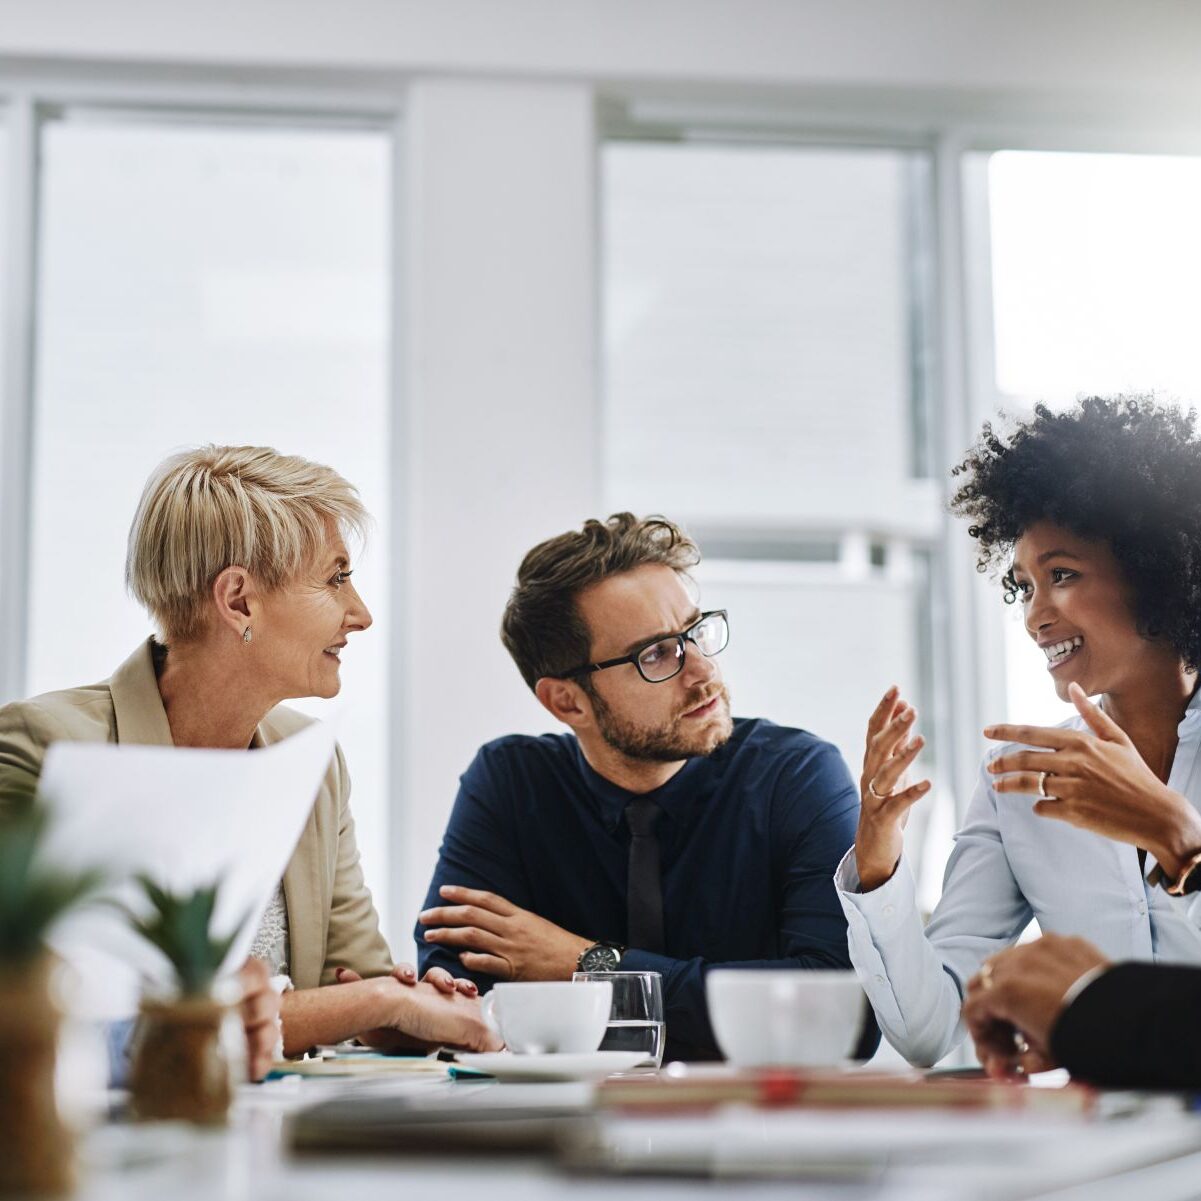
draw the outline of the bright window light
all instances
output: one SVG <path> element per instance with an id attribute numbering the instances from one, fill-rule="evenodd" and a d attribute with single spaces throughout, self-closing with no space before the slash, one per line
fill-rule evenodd
<path id="1" fill-rule="evenodd" d="M 35 692 L 102 680 L 149 633 L 149 621 L 123 589 L 123 565 L 128 527 L 147 474 L 170 451 L 197 443 L 260 444 L 328 463 L 357 485 L 377 522 L 355 579 L 377 623 L 351 640 L 344 662 L 342 695 L 335 702 L 297 702 L 312 713 L 346 712 L 339 732 L 354 784 L 354 804 L 365 868 L 381 913 L 387 913 L 385 823 L 388 787 L 388 411 L 390 137 L 384 132 L 198 124 L 79 116 L 50 123 L 43 131 L 31 567 L 29 690 Z"/>
<path id="2" fill-rule="evenodd" d="M 938 757 L 931 656 L 930 544 L 939 536 L 941 491 L 926 446 L 930 179 L 928 157 L 908 150 L 743 144 L 614 142 L 604 148 L 602 197 L 606 508 L 665 513 L 691 526 L 708 557 L 697 573 L 706 603 L 731 609 L 732 637 L 722 664 L 737 712 L 809 729 L 838 745 L 857 774 L 867 719 L 886 687 L 895 681 L 929 715 L 927 771 Z M 945 793 L 915 813 L 913 846 L 934 810 L 953 808 Z"/>
<path id="3" fill-rule="evenodd" d="M 997 392 L 1003 408 L 1019 414 L 1039 400 L 1060 408 L 1082 394 L 1153 393 L 1161 399 L 1191 404 L 1201 398 L 1201 294 L 1196 283 L 1201 276 L 1201 158 L 1005 151 L 991 156 L 988 169 Z M 1075 711 L 1055 698 L 1043 656 L 1025 633 L 1018 604 L 1006 624 L 1009 717 L 1020 721 L 1057 722 Z"/>

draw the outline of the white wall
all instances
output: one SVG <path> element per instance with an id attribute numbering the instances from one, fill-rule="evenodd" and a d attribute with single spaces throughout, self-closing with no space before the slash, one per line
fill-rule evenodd
<path id="1" fill-rule="evenodd" d="M 808 84 L 935 89 L 1016 89 L 1057 94 L 1076 92 L 1131 98 L 1134 93 L 1197 95 L 1201 88 L 1197 49 L 1201 42 L 1201 6 L 1181 0 L 1004 0 L 596 0 L 339 0 L 111 0 L 0 0 L 0 54 L 148 61 L 527 75 L 770 85 Z"/>
<path id="2" fill-rule="evenodd" d="M 399 565 L 393 611 L 397 625 L 397 727 L 407 734 L 395 748 L 394 786 L 407 803 L 393 808 L 393 939 L 398 955 L 426 888 L 457 778 L 480 743 L 514 730 L 542 731 L 554 724 L 532 698 L 498 639 L 499 619 L 521 557 L 534 543 L 594 515 L 599 499 L 595 341 L 595 158 L 591 94 L 579 84 L 421 80 L 414 82 L 407 107 L 402 186 L 407 196 L 400 320 L 404 417 L 397 432 L 398 470 L 406 474 L 395 524 L 410 531 L 407 550 Z"/>

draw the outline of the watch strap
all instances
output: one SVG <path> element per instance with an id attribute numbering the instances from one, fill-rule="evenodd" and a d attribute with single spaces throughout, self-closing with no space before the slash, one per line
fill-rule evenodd
<path id="1" fill-rule="evenodd" d="M 1173 879 L 1161 867 L 1157 867 L 1154 874 L 1158 877 L 1154 882 L 1160 884 L 1169 895 L 1181 896 L 1201 890 L 1201 849 L 1184 862 L 1180 870 Z"/>

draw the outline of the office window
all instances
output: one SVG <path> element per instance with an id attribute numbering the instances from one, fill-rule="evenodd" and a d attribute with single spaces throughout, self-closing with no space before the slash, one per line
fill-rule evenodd
<path id="1" fill-rule="evenodd" d="M 724 664 L 736 711 L 807 728 L 837 744 L 857 776 L 866 720 L 885 688 L 894 681 L 925 711 L 931 771 L 938 741 L 929 650 L 935 617 L 929 577 L 937 542 L 942 485 L 930 438 L 930 171 L 925 154 L 899 150 L 702 144 L 612 143 L 603 152 L 605 471 L 607 508 L 666 513 L 687 523 L 707 555 L 698 576 L 707 605 L 730 608 L 732 633 Z M 916 817 L 916 841 L 935 801 Z"/>
<path id="2" fill-rule="evenodd" d="M 1201 158 L 1107 154 L 1004 152 L 988 156 L 987 173 L 997 403 L 1011 413 L 1026 413 L 1037 400 L 1060 408 L 1081 395 L 1138 392 L 1193 405 L 1201 399 L 1201 349 L 1196 334 L 1201 317 L 1196 281 L 1201 274 L 1201 230 L 1196 219 L 1201 201 Z M 1058 701 L 1047 677 L 1044 655 L 1028 640 L 1016 604 L 1006 624 L 1009 716 L 1025 721 L 1058 721 L 1075 711 Z"/>
<path id="3" fill-rule="evenodd" d="M 923 155 L 871 150 L 808 150 L 697 145 L 615 144 L 604 152 L 604 236 L 607 465 L 610 493 L 641 509 L 665 506 L 712 523 L 844 524 L 848 513 L 880 515 L 890 502 L 919 493 L 912 477 L 928 473 L 925 434 L 926 385 L 920 272 L 927 268 L 915 230 L 921 220 L 928 163 Z"/>
<path id="4" fill-rule="evenodd" d="M 149 631 L 148 619 L 125 593 L 122 574 L 127 530 L 147 474 L 172 450 L 201 443 L 263 444 L 330 464 L 358 486 L 377 523 L 355 578 L 377 621 L 373 629 L 352 639 L 344 660 L 342 696 L 332 703 L 297 702 L 303 710 L 344 715 L 340 733 L 354 783 L 354 801 L 365 868 L 381 913 L 386 913 L 387 691 L 388 405 L 390 139 L 384 132 L 122 119 L 74 111 L 43 128 L 33 490 L 29 687 L 34 692 L 105 678 Z"/>

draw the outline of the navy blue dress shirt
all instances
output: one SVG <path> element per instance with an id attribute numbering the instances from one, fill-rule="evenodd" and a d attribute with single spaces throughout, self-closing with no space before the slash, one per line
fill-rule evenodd
<path id="1" fill-rule="evenodd" d="M 660 846 L 665 954 L 631 947 L 622 959 L 621 970 L 657 970 L 663 977 L 668 1058 L 713 1058 L 717 1051 L 705 1004 L 704 975 L 711 967 L 849 969 L 847 926 L 831 877 L 854 838 L 860 800 L 843 759 L 833 746 L 808 733 L 757 719 L 736 719 L 731 740 L 711 756 L 690 758 L 668 783 L 648 794 L 663 808 L 656 831 Z M 437 889 L 452 884 L 491 891 L 581 937 L 625 944 L 627 928 L 627 875 L 630 836 L 623 810 L 637 796 L 609 782 L 590 767 L 573 735 L 513 736 L 483 746 L 463 776 L 425 906 L 443 905 Z M 460 976 L 468 973 L 484 991 L 495 979 L 463 970 L 455 950 L 425 943 L 421 924 L 416 932 L 421 971 L 440 965 Z"/>

